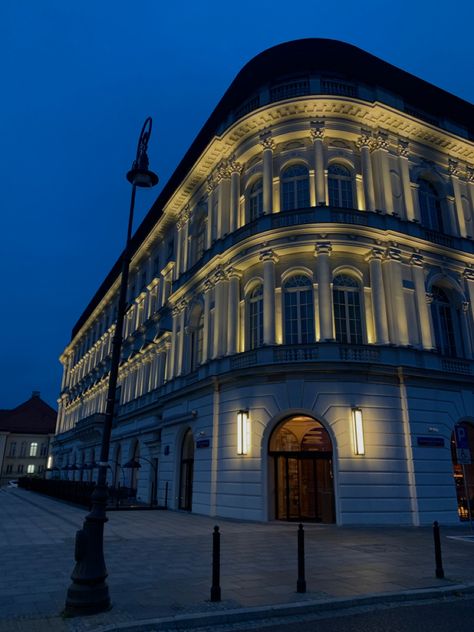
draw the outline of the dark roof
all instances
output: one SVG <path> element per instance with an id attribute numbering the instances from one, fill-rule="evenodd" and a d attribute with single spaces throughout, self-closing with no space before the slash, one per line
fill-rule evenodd
<path id="1" fill-rule="evenodd" d="M 474 138 L 474 105 L 380 59 L 353 45 L 331 39 L 309 38 L 283 43 L 264 51 L 249 61 L 237 75 L 182 159 L 135 233 L 132 243 L 132 254 L 136 251 L 161 216 L 163 208 L 231 111 L 238 107 L 262 85 L 276 82 L 280 79 L 291 76 L 322 72 L 374 87 L 378 87 L 406 99 L 411 106 L 437 118 L 448 118 L 471 132 L 470 138 Z M 72 330 L 73 338 L 121 272 L 121 256 L 116 262 Z"/>
<path id="2" fill-rule="evenodd" d="M 26 434 L 51 434 L 55 432 L 57 412 L 37 395 L 33 395 L 31 398 L 13 409 L 0 411 L 0 431 L 8 431 L 13 433 Z"/>

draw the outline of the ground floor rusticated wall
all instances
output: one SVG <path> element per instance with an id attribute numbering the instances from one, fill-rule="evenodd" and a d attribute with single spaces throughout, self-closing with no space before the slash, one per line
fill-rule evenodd
<path id="1" fill-rule="evenodd" d="M 445 524 L 458 522 L 463 502 L 460 481 L 455 482 L 452 445 L 454 426 L 460 423 L 474 423 L 474 396 L 470 381 L 413 372 L 408 376 L 397 367 L 377 369 L 367 364 L 363 370 L 337 370 L 333 367 L 320 367 L 316 370 L 267 372 L 225 375 L 192 385 L 144 410 L 120 415 L 112 435 L 109 481 L 137 488 L 137 498 L 150 503 L 155 495 L 159 504 L 202 514 L 262 521 L 280 519 L 315 520 L 345 524 L 386 524 L 417 525 L 439 520 Z M 55 438 L 55 464 L 80 466 L 98 460 L 99 435 L 68 432 Z M 356 454 L 353 410 L 361 411 L 363 454 Z M 239 454 L 238 421 L 247 421 L 245 454 Z M 94 470 L 67 472 L 69 478 L 94 475 Z M 130 459 L 140 462 L 140 469 L 122 468 Z M 468 479 L 468 496 L 473 492 Z M 464 469 L 470 478 L 470 465 Z"/>

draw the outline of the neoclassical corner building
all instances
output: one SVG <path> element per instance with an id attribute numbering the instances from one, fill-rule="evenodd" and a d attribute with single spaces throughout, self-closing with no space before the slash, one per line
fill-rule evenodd
<path id="1" fill-rule="evenodd" d="M 148 501 L 156 488 L 159 503 L 196 513 L 256 520 L 310 520 L 341 524 L 426 524 L 435 519 L 454 524 L 467 515 L 466 495 L 474 496 L 474 466 L 458 464 L 453 429 L 460 424 L 474 442 L 474 106 L 351 45 L 331 40 L 309 39 L 277 45 L 254 58 L 239 72 L 135 233 L 120 378 L 120 398 L 112 435 L 110 482 L 136 486 L 138 498 Z M 80 468 L 68 477 L 93 476 L 86 467 L 98 459 L 120 273 L 117 262 L 79 319 L 61 358 L 64 369 L 54 450 L 55 465 Z M 130 458 L 140 461 L 141 470 L 123 470 Z"/>

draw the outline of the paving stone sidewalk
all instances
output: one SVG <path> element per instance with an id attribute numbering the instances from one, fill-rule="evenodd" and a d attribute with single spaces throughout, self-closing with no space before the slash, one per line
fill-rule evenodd
<path id="1" fill-rule="evenodd" d="M 216 519 L 173 511 L 136 511 L 110 512 L 105 531 L 105 551 L 113 609 L 101 615 L 68 619 L 61 616 L 72 569 L 75 531 L 82 526 L 85 510 L 21 489 L 0 491 L 0 632 L 88 632 L 108 626 L 189 613 L 217 612 L 238 608 L 304 602 L 320 599 L 441 587 L 474 581 L 474 540 L 462 539 L 470 534 L 468 526 L 442 528 L 443 557 L 446 579 L 435 579 L 432 528 L 351 527 L 305 524 L 307 594 L 296 594 L 297 565 L 296 550 L 297 525 L 286 523 L 257 523 Z M 212 530 L 216 523 L 220 525 L 222 567 L 221 571 L 222 603 L 210 603 Z"/>

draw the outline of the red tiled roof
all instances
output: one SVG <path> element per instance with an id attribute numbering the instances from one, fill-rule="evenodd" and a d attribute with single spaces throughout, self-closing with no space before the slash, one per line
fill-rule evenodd
<path id="1" fill-rule="evenodd" d="M 32 396 L 31 398 L 13 409 L 9 410 L 0 410 L 0 431 L 7 431 L 15 433 L 28 434 L 47 434 L 54 433 L 56 424 L 56 419 L 57 415 L 56 411 L 38 396 Z"/>

